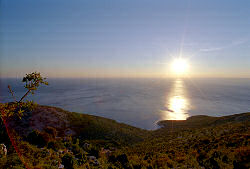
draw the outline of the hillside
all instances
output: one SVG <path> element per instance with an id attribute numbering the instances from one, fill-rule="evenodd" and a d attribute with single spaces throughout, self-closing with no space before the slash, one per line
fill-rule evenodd
<path id="1" fill-rule="evenodd" d="M 38 105 L 34 110 L 25 112 L 22 118 L 12 117 L 5 121 L 8 131 L 8 135 L 1 120 L 0 144 L 1 143 L 6 144 L 8 149 L 8 155 L 0 157 L 0 168 L 35 168 L 57 168 L 62 165 L 67 168 L 162 168 L 249 168 L 250 148 L 249 144 L 250 138 L 249 122 L 250 117 L 250 113 L 245 113 L 222 117 L 194 116 L 182 121 L 162 121 L 158 124 L 163 128 L 153 131 L 144 130 L 111 120 L 106 118 L 66 111 L 62 109 L 54 107 Z M 7 139 L 9 135 L 11 140 Z"/>
<path id="2" fill-rule="evenodd" d="M 250 161 L 249 163 L 250 156 L 250 113 L 243 113 L 234 115 L 221 117 L 197 116 L 190 117 L 186 120 L 178 121 L 164 121 L 158 122 L 161 124 L 162 128 L 152 132 L 152 138 L 136 145 L 131 147 L 127 152 L 131 158 L 140 157 L 140 160 L 136 162 L 141 166 L 146 166 L 154 168 L 159 168 L 164 165 L 167 168 L 228 168 L 226 169 L 235 168 L 250 168 Z"/>
<path id="3" fill-rule="evenodd" d="M 60 108 L 48 106 L 44 106 L 38 105 L 34 111 L 30 112 L 26 112 L 22 118 L 23 119 L 15 118 L 10 118 L 8 123 L 11 128 L 14 128 L 17 133 L 22 136 L 27 136 L 33 130 L 44 131 L 48 126 L 55 128 L 57 132 L 57 136 L 60 137 L 71 136 L 87 140 L 107 140 L 126 145 L 127 144 L 135 143 L 144 140 L 150 134 L 149 131 L 138 128 L 121 123 L 119 123 L 114 120 L 96 116 L 66 111 Z"/>

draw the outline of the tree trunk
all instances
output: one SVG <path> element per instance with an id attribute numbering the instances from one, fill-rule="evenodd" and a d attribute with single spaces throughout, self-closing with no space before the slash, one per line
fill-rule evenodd
<path id="1" fill-rule="evenodd" d="M 19 103 L 22 102 L 23 99 L 28 95 L 31 90 L 28 90 L 24 96 L 20 99 Z"/>

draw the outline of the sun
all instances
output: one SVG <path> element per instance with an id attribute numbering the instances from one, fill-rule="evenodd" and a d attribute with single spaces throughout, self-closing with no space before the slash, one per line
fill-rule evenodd
<path id="1" fill-rule="evenodd" d="M 188 61 L 182 58 L 177 58 L 179 59 L 175 59 L 172 64 L 171 67 L 172 71 L 176 74 L 181 75 L 187 73 L 189 66 L 189 65 Z"/>

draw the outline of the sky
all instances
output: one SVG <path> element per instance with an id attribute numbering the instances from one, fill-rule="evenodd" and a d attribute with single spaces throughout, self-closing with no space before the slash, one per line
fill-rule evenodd
<path id="1" fill-rule="evenodd" d="M 68 0 L 0 0 L 0 77 L 21 77 L 30 72 L 37 71 L 48 77 L 168 77 L 176 76 L 170 70 L 171 64 L 175 58 L 180 57 L 185 58 L 189 64 L 189 69 L 184 76 L 193 77 L 225 77 L 250 78 L 250 0 L 178 0 L 76 0 L 72 1 Z"/>

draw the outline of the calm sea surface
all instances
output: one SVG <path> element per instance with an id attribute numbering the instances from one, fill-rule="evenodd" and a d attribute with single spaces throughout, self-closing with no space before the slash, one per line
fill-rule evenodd
<path id="1" fill-rule="evenodd" d="M 229 115 L 237 113 L 250 112 L 250 79 L 48 79 L 49 86 L 41 86 L 33 96 L 27 98 L 35 101 L 40 104 L 60 107 L 67 110 L 77 112 L 101 116 L 114 119 L 118 121 L 142 128 L 149 129 L 153 129 L 157 128 L 156 122 L 160 120 L 173 119 L 185 119 L 190 116 L 197 115 L 203 115 L 218 116 Z M 24 84 L 22 84 L 21 79 L 0 79 L 0 98 L 1 102 L 7 102 L 12 101 L 11 96 L 6 85 L 10 84 L 16 95 L 19 99 L 25 93 Z"/>

